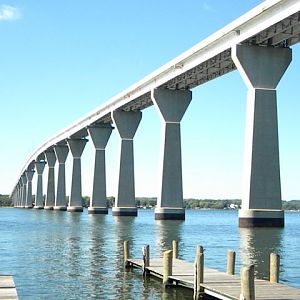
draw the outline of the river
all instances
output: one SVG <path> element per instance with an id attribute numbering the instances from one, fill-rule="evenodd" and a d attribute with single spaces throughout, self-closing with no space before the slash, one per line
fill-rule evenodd
<path id="1" fill-rule="evenodd" d="M 186 221 L 154 221 L 154 210 L 139 210 L 138 217 L 112 217 L 111 212 L 107 215 L 88 215 L 86 210 L 82 213 L 75 213 L 7 208 L 0 208 L 0 274 L 13 275 L 20 299 L 54 299 L 58 300 L 63 299 L 191 299 L 191 292 L 184 289 L 173 289 L 163 290 L 160 281 L 152 278 L 143 281 L 140 271 L 123 271 L 123 240 L 130 240 L 132 257 L 141 257 L 143 244 L 150 244 L 150 256 L 161 256 L 163 251 L 171 247 L 173 238 L 179 241 L 179 257 L 192 262 L 197 244 L 203 245 L 205 252 L 205 266 L 225 271 L 227 248 L 237 252 L 237 260 L 236 271 L 239 272 L 241 264 L 255 263 L 256 276 L 260 278 L 268 278 L 269 252 L 275 252 L 281 255 L 280 281 L 300 289 L 300 212 L 285 212 L 285 229 L 238 229 L 237 211 L 186 210 Z"/>

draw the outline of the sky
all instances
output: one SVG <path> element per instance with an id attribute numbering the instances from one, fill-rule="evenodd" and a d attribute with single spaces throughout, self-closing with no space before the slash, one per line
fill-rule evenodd
<path id="1" fill-rule="evenodd" d="M 37 0 L 0 1 L 0 113 L 1 154 L 0 159 L 0 194 L 10 194 L 25 163 L 35 149 L 62 129 L 105 102 L 115 95 L 262 2 L 257 0 L 232 1 L 204 0 L 126 0 L 105 1 L 93 0 Z M 183 178 L 184 198 L 213 199 L 241 198 L 242 186 L 246 96 L 247 90 L 240 74 L 236 71 L 193 89 L 193 99 L 181 123 Z M 283 200 L 300 199 L 300 109 L 298 88 L 300 57 L 300 48 L 297 44 L 293 49 L 293 61 L 278 86 L 278 111 L 282 196 Z M 161 124 L 157 111 L 152 107 L 143 111 L 143 117 L 134 139 L 135 163 L 135 182 L 136 196 L 149 196 L 154 197 L 158 195 L 158 180 Z M 107 196 L 116 196 L 119 137 L 114 130 L 106 148 Z M 93 172 L 94 151 L 91 140 L 85 148 L 82 158 L 82 195 L 91 195 Z M 67 194 L 69 194 L 72 161 L 69 153 L 66 165 Z M 44 173 L 44 187 L 47 174 L 47 167 Z M 36 174 L 32 185 L 35 190 Z"/>

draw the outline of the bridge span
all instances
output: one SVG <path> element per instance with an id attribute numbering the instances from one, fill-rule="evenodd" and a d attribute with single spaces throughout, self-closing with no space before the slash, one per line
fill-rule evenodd
<path id="1" fill-rule="evenodd" d="M 248 88 L 246 122 L 245 168 L 242 208 L 239 212 L 239 225 L 243 227 L 264 226 L 284 227 L 284 214 L 282 209 L 278 141 L 278 133 L 276 87 L 292 60 L 292 46 L 300 41 L 300 0 L 267 0 L 146 77 L 72 124 L 44 143 L 31 155 L 23 167 L 11 194 L 15 207 L 32 208 L 32 180 L 36 170 L 37 176 L 37 187 L 34 208 L 41 209 L 67 210 L 71 212 L 82 211 L 81 174 L 81 157 L 89 135 L 95 148 L 94 181 L 89 213 L 107 213 L 106 197 L 105 149 L 114 125 L 120 139 L 118 192 L 112 214 L 119 216 L 136 216 L 134 180 L 134 162 L 133 139 L 142 117 L 142 110 L 154 104 L 161 119 L 162 125 L 160 180 L 160 188 L 155 215 L 155 219 L 185 219 L 183 203 L 180 122 L 192 99 L 192 89 L 234 70 L 238 70 Z M 70 150 L 73 160 L 71 191 L 68 204 L 66 202 L 65 162 Z M 43 171 L 47 163 L 49 169 L 45 204 L 43 200 Z M 58 176 L 56 182 L 53 174 L 58 160 Z"/>

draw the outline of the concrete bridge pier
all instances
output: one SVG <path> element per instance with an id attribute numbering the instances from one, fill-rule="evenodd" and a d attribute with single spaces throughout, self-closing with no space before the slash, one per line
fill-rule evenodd
<path id="1" fill-rule="evenodd" d="M 17 202 L 18 200 L 18 189 L 19 191 L 18 185 L 20 184 L 17 184 L 11 196 L 13 206 L 16 208 L 18 204 Z"/>
<path id="2" fill-rule="evenodd" d="M 137 210 L 135 202 L 135 193 L 134 170 L 134 162 L 133 139 L 137 129 L 142 117 L 142 113 L 139 111 L 129 111 L 117 110 L 112 113 L 112 117 L 121 140 L 120 151 L 119 173 L 118 190 L 115 205 L 112 210 L 112 216 L 137 216 Z"/>
<path id="3" fill-rule="evenodd" d="M 37 173 L 37 186 L 35 202 L 34 208 L 37 209 L 44 209 L 43 192 L 43 179 L 42 177 L 43 173 L 46 163 L 45 161 L 37 161 L 35 162 L 35 166 Z"/>
<path id="4" fill-rule="evenodd" d="M 292 56 L 291 49 L 285 48 L 264 47 L 243 45 L 238 45 L 232 49 L 232 58 L 236 66 L 248 88 L 245 142 L 244 191 L 243 189 L 242 208 L 239 212 L 239 227 L 284 227 L 284 213 L 282 209 L 280 176 L 278 134 L 276 87 L 291 61 Z"/>
<path id="5" fill-rule="evenodd" d="M 56 193 L 55 204 L 53 208 L 55 210 L 61 211 L 65 211 L 67 210 L 66 199 L 66 193 L 65 172 L 65 164 L 69 151 L 69 147 L 65 144 L 58 144 L 54 146 L 54 151 L 59 164 L 58 167 L 57 189 Z"/>
<path id="6" fill-rule="evenodd" d="M 32 179 L 34 174 L 34 170 L 26 170 L 25 172 L 27 180 L 27 188 L 26 199 L 25 208 L 31 208 L 33 207 L 32 202 L 33 204 L 32 189 Z"/>
<path id="7" fill-rule="evenodd" d="M 15 206 L 16 207 L 18 208 L 21 207 L 22 191 L 22 186 L 21 179 L 19 179 L 19 181 L 17 185 L 16 203 Z"/>
<path id="8" fill-rule="evenodd" d="M 188 90 L 180 90 L 154 89 L 152 92 L 152 100 L 159 113 L 163 125 L 162 127 L 162 131 L 160 173 L 160 184 L 159 193 L 157 201 L 157 206 L 155 210 L 155 220 L 161 220 L 166 219 L 181 220 L 185 220 L 185 211 L 183 205 L 182 174 L 181 144 L 180 127 L 180 122 L 192 98 L 192 92 Z"/>
<path id="9" fill-rule="evenodd" d="M 17 183 L 16 188 L 15 188 L 13 193 L 12 196 L 13 205 L 15 208 L 18 207 L 18 197 L 19 187 L 19 183 Z"/>
<path id="10" fill-rule="evenodd" d="M 18 200 L 18 206 L 16 207 L 21 208 L 22 206 L 22 202 L 23 186 L 22 178 L 20 175 L 19 181 L 19 185 Z"/>
<path id="11" fill-rule="evenodd" d="M 69 202 L 67 209 L 68 212 L 83 212 L 82 201 L 82 194 L 81 171 L 81 156 L 87 142 L 87 139 L 68 139 L 67 142 L 73 157 L 72 182 L 71 180 L 71 191 L 70 195 Z"/>
<path id="12" fill-rule="evenodd" d="M 20 177 L 19 181 L 19 185 L 18 200 L 18 206 L 19 208 L 22 207 L 22 197 L 23 187 L 23 183 L 21 177 Z"/>
<path id="13" fill-rule="evenodd" d="M 109 125 L 105 125 L 93 126 L 88 128 L 88 132 L 93 142 L 95 149 L 95 158 L 94 171 L 93 188 L 92 195 L 89 208 L 88 209 L 88 214 L 107 214 L 108 212 L 107 204 L 106 185 L 106 179 L 105 156 L 105 149 L 113 128 Z"/>
<path id="14" fill-rule="evenodd" d="M 45 204 L 44 209 L 47 210 L 53 210 L 53 208 L 55 204 L 55 171 L 54 169 L 56 161 L 56 157 L 53 149 L 51 148 L 50 148 L 44 152 L 48 166 L 48 173 L 47 190 Z"/>
<path id="15" fill-rule="evenodd" d="M 27 189 L 27 178 L 25 172 L 21 175 L 22 185 L 22 195 L 21 208 L 25 208 L 26 203 Z"/>

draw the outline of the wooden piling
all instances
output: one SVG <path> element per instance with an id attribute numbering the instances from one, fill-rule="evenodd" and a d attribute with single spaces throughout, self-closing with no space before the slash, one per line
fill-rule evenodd
<path id="1" fill-rule="evenodd" d="M 178 257 L 178 241 L 174 240 L 172 241 L 173 255 L 173 259 L 177 259 Z"/>
<path id="2" fill-rule="evenodd" d="M 196 250 L 196 255 L 201 253 L 205 253 L 204 252 L 203 246 L 199 245 L 197 245 Z"/>
<path id="3" fill-rule="evenodd" d="M 201 246 L 197 246 L 196 253 L 196 257 L 194 265 L 194 298 L 195 300 L 200 299 L 201 292 L 202 293 L 203 293 L 203 289 L 200 284 L 204 282 L 204 258 L 203 247 Z"/>
<path id="4" fill-rule="evenodd" d="M 254 275 L 254 265 L 249 265 L 251 266 L 245 266 L 241 268 L 241 299 L 246 300 L 255 300 L 255 294 Z"/>
<path id="5" fill-rule="evenodd" d="M 149 245 L 145 245 L 142 250 L 143 252 L 143 263 L 142 270 L 143 276 L 146 276 L 147 272 L 145 268 L 150 266 L 150 256 Z"/>
<path id="6" fill-rule="evenodd" d="M 129 251 L 129 241 L 125 240 L 123 244 L 124 248 L 124 267 L 126 268 L 128 267 Z"/>
<path id="7" fill-rule="evenodd" d="M 235 263 L 236 253 L 234 251 L 230 250 L 228 250 L 227 253 L 227 274 L 230 275 L 234 275 L 235 273 Z"/>
<path id="8" fill-rule="evenodd" d="M 143 248 L 143 259 L 145 267 L 149 267 L 150 263 L 150 250 L 149 245 L 145 245 Z"/>
<path id="9" fill-rule="evenodd" d="M 173 275 L 172 274 L 172 252 L 173 252 L 172 250 L 168 250 L 163 253 L 163 286 L 166 287 L 169 283 L 169 276 Z"/>
<path id="10" fill-rule="evenodd" d="M 270 256 L 270 282 L 274 283 L 278 283 L 279 281 L 280 257 L 279 255 L 275 253 L 271 253 Z"/>

